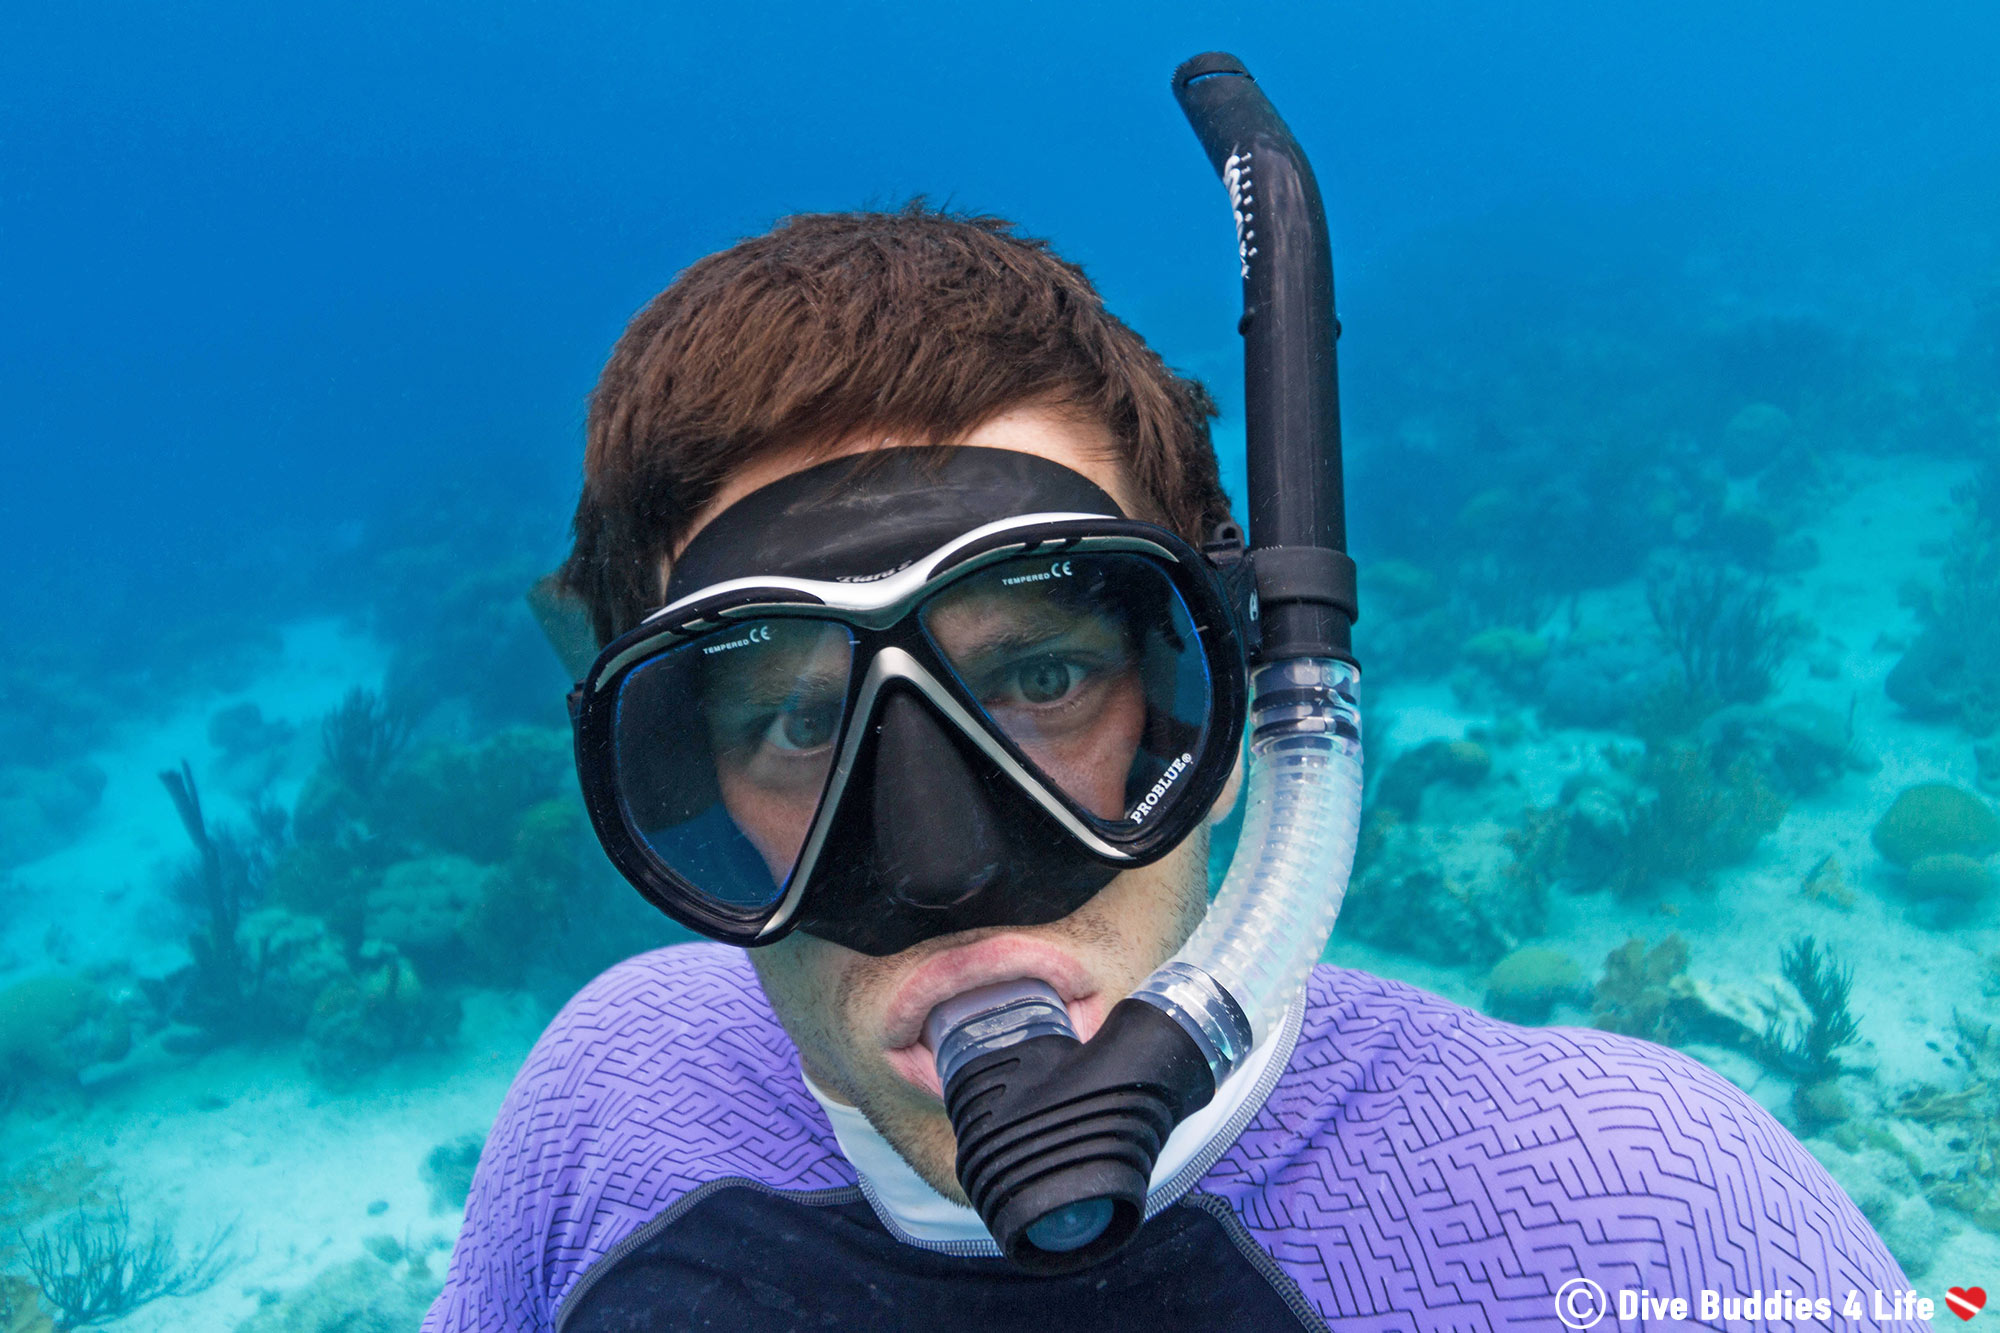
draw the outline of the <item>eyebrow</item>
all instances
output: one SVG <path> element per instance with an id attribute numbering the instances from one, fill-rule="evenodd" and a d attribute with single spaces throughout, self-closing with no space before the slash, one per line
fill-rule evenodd
<path id="1" fill-rule="evenodd" d="M 720 691 L 718 707 L 734 712 L 772 708 L 802 699 L 822 700 L 842 692 L 848 673 L 845 669 L 813 669 L 787 670 L 781 666 L 767 664 L 761 667 L 752 665 L 746 672 L 733 672 Z"/>
<path id="2" fill-rule="evenodd" d="M 1002 652 L 1040 647 L 1071 636 L 1088 634 L 1102 628 L 1121 649 L 1129 648 L 1126 635 L 1111 617 L 1099 614 L 1079 613 L 1063 616 L 1044 614 L 1019 620 L 1012 620 L 988 633 L 977 635 L 970 640 L 947 647 L 940 636 L 939 645 L 949 658 L 966 659 Z"/>

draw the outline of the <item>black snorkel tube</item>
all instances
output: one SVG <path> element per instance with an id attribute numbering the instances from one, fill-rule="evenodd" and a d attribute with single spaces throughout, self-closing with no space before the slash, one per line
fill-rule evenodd
<path id="1" fill-rule="evenodd" d="M 1357 616 L 1355 567 L 1346 550 L 1333 277 L 1328 231 L 1316 179 L 1297 141 L 1239 60 L 1224 53 L 1207 53 L 1184 62 L 1173 75 L 1174 94 L 1229 194 L 1236 224 L 1243 282 L 1244 396 L 1246 426 L 1248 531 L 1260 608 L 1259 662 L 1304 657 L 1351 659 L 1351 627 Z"/>
<path id="2" fill-rule="evenodd" d="M 1204 922 L 1178 954 L 1111 1011 L 1089 1043 L 1078 1042 L 1059 997 L 1040 981 L 1004 982 L 956 997 L 934 1009 L 925 1026 L 958 1142 L 957 1178 L 1005 1256 L 1029 1273 L 1058 1274 L 1087 1267 L 1117 1254 L 1145 1222 L 1152 1171 L 1172 1128 L 1208 1103 L 1256 1045 L 1277 1031 L 1331 932 L 1352 864 L 1361 795 L 1360 722 L 1350 632 L 1356 613 L 1354 566 L 1345 548 L 1330 248 L 1318 189 L 1302 150 L 1239 61 L 1207 53 L 1184 63 L 1174 74 L 1175 95 L 1230 193 L 1243 271 L 1249 544 L 1254 579 L 1250 764 L 1244 828 L 1236 859 Z"/>

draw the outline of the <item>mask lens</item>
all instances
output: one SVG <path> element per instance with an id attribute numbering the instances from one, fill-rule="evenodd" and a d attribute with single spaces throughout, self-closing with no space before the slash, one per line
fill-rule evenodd
<path id="1" fill-rule="evenodd" d="M 941 590 L 921 611 L 925 633 L 998 732 L 1014 743 L 1043 779 L 1101 824 L 1132 828 L 1163 815 L 1207 741 L 1213 697 L 1205 655 L 1186 605 L 1165 570 L 1143 555 L 1110 553 L 1022 557 L 988 567 Z"/>
<path id="2" fill-rule="evenodd" d="M 845 720 L 855 643 L 846 626 L 808 619 L 778 618 L 737 624 L 648 659 L 625 676 L 617 692 L 613 759 L 626 818 L 642 842 L 666 865 L 728 907 L 760 909 L 778 902 L 823 795 Z"/>

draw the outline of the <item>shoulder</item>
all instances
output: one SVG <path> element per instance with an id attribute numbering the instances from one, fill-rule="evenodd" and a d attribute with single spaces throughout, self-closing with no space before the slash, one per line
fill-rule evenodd
<path id="1" fill-rule="evenodd" d="M 792 1044 L 777 1022 L 742 951 L 697 943 L 661 949 L 623 961 L 589 983 L 552 1020 L 512 1083 L 482 1154 L 446 1286 L 426 1329 L 544 1329 L 567 1287 L 596 1259 L 689 1191 L 718 1178 L 743 1177 L 780 1189 L 815 1189 L 854 1183 L 821 1110 L 803 1086 Z"/>
<path id="2" fill-rule="evenodd" d="M 1325 965 L 1314 971 L 1297 1048 L 1271 1098 L 1204 1186 L 1231 1199 L 1266 1248 L 1299 1256 L 1294 1275 L 1326 1314 L 1376 1315 L 1468 1300 L 1540 1320 L 1562 1280 L 1592 1276 L 1609 1290 L 1640 1287 L 1694 1299 L 1703 1288 L 1731 1295 L 1785 1287 L 1817 1295 L 1900 1286 L 1901 1274 L 1865 1220 L 1817 1162 L 1768 1112 L 1722 1077 L 1678 1051 L 1590 1028 L 1518 1028 L 1405 984 Z"/>
<path id="3" fill-rule="evenodd" d="M 586 1085 L 601 1088 L 608 1097 L 594 1107 L 620 1117 L 633 1114 L 645 1100 L 662 1096 L 683 1098 L 705 1088 L 745 1095 L 779 1113 L 793 1100 L 772 1084 L 788 1078 L 803 1094 L 794 1047 L 776 1020 L 744 953 L 716 944 L 686 944 L 651 951 L 616 964 L 583 987 L 552 1020 L 517 1076 L 508 1101 L 529 1089 L 571 1095 Z"/>

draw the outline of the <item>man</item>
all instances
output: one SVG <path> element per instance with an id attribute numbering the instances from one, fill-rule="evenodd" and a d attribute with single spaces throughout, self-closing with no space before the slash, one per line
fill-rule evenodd
<path id="1" fill-rule="evenodd" d="M 1732 1084 L 1650 1043 L 1590 1031 L 1513 1028 L 1400 984 L 1322 966 L 1303 1000 L 1165 1144 L 1147 1198 L 1149 1220 L 1128 1248 L 1098 1266 L 1047 1278 L 999 1259 L 956 1175 L 927 1016 L 940 1003 L 992 982 L 1034 978 L 1052 987 L 1080 1036 L 1177 950 L 1206 911 L 1207 818 L 1220 817 L 1232 755 L 1200 684 L 1228 659 L 1181 576 L 1079 547 L 1077 559 L 937 576 L 937 590 L 870 612 L 869 588 L 933 588 L 929 552 L 945 534 L 1011 515 L 1063 512 L 1139 518 L 1198 545 L 1226 521 L 1202 388 L 1170 371 L 1103 307 L 1081 273 L 992 219 L 901 212 L 798 217 L 690 268 L 629 326 L 591 406 L 586 479 L 564 581 L 590 610 L 601 658 L 578 701 L 586 789 L 609 851 L 654 900 L 718 939 L 755 939 L 761 924 L 795 912 L 777 943 L 679 946 L 630 959 L 591 983 L 557 1017 L 516 1080 L 488 1141 L 432 1330 L 915 1327 L 950 1320 L 971 1328 L 1497 1328 L 1591 1323 L 1594 1301 L 1622 1289 L 1831 1300 L 1903 1286 L 1900 1271 L 1846 1197 L 1788 1134 Z M 986 827 L 1067 812 L 1075 829 L 1176 818 L 1163 794 L 1188 767 L 1174 845 L 1143 864 L 1079 879 L 1052 858 L 1046 870 L 968 887 L 928 854 L 1010 866 L 1012 829 Z M 820 615 L 806 592 L 751 620 L 724 604 L 761 575 L 853 588 L 860 610 Z M 859 674 L 894 659 L 910 681 L 951 678 L 877 703 L 866 724 L 878 737 L 834 758 Z M 1003 735 L 1042 812 L 951 776 L 978 757 L 966 736 Z M 792 903 L 802 880 L 823 886 L 815 902 Z"/>

